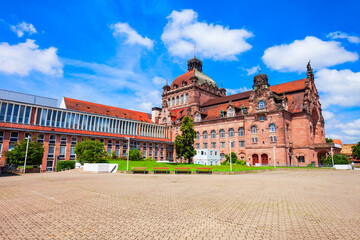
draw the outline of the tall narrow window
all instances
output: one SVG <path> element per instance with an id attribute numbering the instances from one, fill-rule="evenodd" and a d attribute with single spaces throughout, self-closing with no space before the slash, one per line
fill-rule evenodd
<path id="1" fill-rule="evenodd" d="M 11 120 L 12 113 L 13 109 L 13 104 L 9 103 L 8 106 L 6 117 L 6 122 L 10 122 Z"/>
<path id="2" fill-rule="evenodd" d="M 189 95 L 187 93 L 185 96 L 185 102 L 188 102 L 189 100 Z"/>
<path id="3" fill-rule="evenodd" d="M 222 129 L 220 131 L 220 138 L 225 138 L 225 131 L 226 130 Z"/>
<path id="4" fill-rule="evenodd" d="M 185 103 L 184 102 L 184 95 L 181 95 L 181 104 Z"/>
<path id="5" fill-rule="evenodd" d="M 232 129 L 229 129 L 229 137 L 234 137 L 235 136 L 234 129 L 230 128 Z"/>
<path id="6" fill-rule="evenodd" d="M 238 135 L 240 136 L 244 136 L 245 134 L 244 128 L 242 127 L 240 127 L 238 131 Z"/>
<path id="7" fill-rule="evenodd" d="M 5 119 L 5 114 L 7 106 L 7 103 L 2 103 L 1 105 L 0 118 L 0 122 L 3 122 Z"/>
<path id="8" fill-rule="evenodd" d="M 264 109 L 265 107 L 265 100 L 264 102 L 263 100 L 259 102 L 258 105 L 258 109 Z"/>
<path id="9" fill-rule="evenodd" d="M 24 118 L 25 106 L 21 106 L 20 108 L 19 117 L 18 123 L 21 124 L 25 123 L 24 122 Z"/>
<path id="10" fill-rule="evenodd" d="M 203 134 L 203 139 L 207 139 L 208 138 L 208 134 L 207 131 L 204 131 Z"/>
<path id="11" fill-rule="evenodd" d="M 200 133 L 198 132 L 196 132 L 196 139 L 200 139 Z"/>
<path id="12" fill-rule="evenodd" d="M 251 132 L 252 134 L 256 134 L 257 132 L 257 127 L 256 126 L 252 126 L 251 128 Z"/>
<path id="13" fill-rule="evenodd" d="M 12 119 L 12 123 L 16 123 L 17 121 L 19 109 L 19 105 L 15 104 L 17 105 L 14 105 L 14 110 Z"/>
<path id="14" fill-rule="evenodd" d="M 179 96 L 177 96 L 176 99 L 176 104 L 179 105 Z"/>
<path id="15" fill-rule="evenodd" d="M 211 138 L 214 138 L 212 139 L 216 138 L 216 132 L 217 131 L 213 130 L 211 132 Z"/>
<path id="16" fill-rule="evenodd" d="M 269 128 L 269 132 L 276 132 L 276 128 L 275 124 L 270 124 Z"/>
<path id="17" fill-rule="evenodd" d="M 232 108 L 230 108 L 228 112 L 228 116 L 231 117 L 235 116 L 234 115 L 234 112 Z"/>

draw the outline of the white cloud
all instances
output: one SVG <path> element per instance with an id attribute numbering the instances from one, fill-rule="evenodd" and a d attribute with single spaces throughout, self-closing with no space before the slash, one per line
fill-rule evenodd
<path id="1" fill-rule="evenodd" d="M 260 67 L 259 66 L 259 65 L 252 67 L 248 69 L 244 68 L 242 69 L 246 71 L 248 76 L 252 75 L 258 72 Z"/>
<path id="2" fill-rule="evenodd" d="M 128 23 L 123 23 L 119 22 L 111 25 L 111 29 L 113 29 L 114 30 L 113 35 L 116 36 L 124 36 L 127 38 L 126 43 L 131 45 L 135 45 L 136 44 L 144 46 L 149 49 L 153 49 L 154 44 L 153 40 L 152 40 L 147 37 L 143 37 L 136 32 Z"/>
<path id="3" fill-rule="evenodd" d="M 283 44 L 279 46 L 274 46 L 266 49 L 262 58 L 263 61 L 269 68 L 283 72 L 305 72 L 307 62 L 311 59 L 312 67 L 317 70 L 323 68 L 328 67 L 347 62 L 353 62 L 358 60 L 358 54 L 355 52 L 349 52 L 342 47 L 340 42 L 332 41 L 324 41 L 312 36 L 308 36 L 303 40 L 296 40 L 292 43 L 288 44 Z"/>
<path id="4" fill-rule="evenodd" d="M 27 39 L 26 42 L 14 45 L 10 45 L 6 42 L 0 43 L 0 72 L 3 72 L 7 74 L 17 74 L 21 76 L 29 75 L 30 71 L 37 71 L 47 75 L 62 76 L 63 71 L 63 67 L 57 55 L 57 49 L 53 47 L 50 47 L 46 49 L 39 49 L 39 46 L 35 44 L 35 40 Z"/>
<path id="5" fill-rule="evenodd" d="M 18 37 L 22 37 L 26 31 L 27 32 L 31 35 L 37 33 L 37 32 L 34 26 L 30 23 L 22 22 L 23 23 L 18 23 L 20 24 L 10 26 L 11 30 L 16 33 Z"/>
<path id="6" fill-rule="evenodd" d="M 327 36 L 327 38 L 334 39 L 346 39 L 351 43 L 359 44 L 360 42 L 360 38 L 356 36 L 353 36 L 349 35 L 346 33 L 338 31 L 330 33 Z"/>
<path id="7" fill-rule="evenodd" d="M 197 13 L 190 9 L 179 11 L 174 10 L 168 17 L 168 22 L 164 29 L 161 38 L 171 55 L 184 58 L 192 56 L 194 43 L 196 46 L 196 52 L 203 58 L 218 60 L 237 60 L 237 55 L 238 55 L 252 48 L 252 47 L 246 40 L 254 36 L 252 33 L 244 29 L 230 29 L 221 25 L 209 24 L 205 22 L 198 22 L 198 17 Z"/>
<path id="8" fill-rule="evenodd" d="M 333 118 L 325 122 L 326 128 L 326 137 L 334 139 L 339 139 L 344 143 L 357 143 L 360 139 L 360 119 L 356 119 L 352 121 L 344 123 L 344 122 L 337 119 L 337 118 Z"/>
<path id="9" fill-rule="evenodd" d="M 153 78 L 152 81 L 154 84 L 159 85 L 165 85 L 166 83 L 166 79 L 165 79 L 161 77 L 160 77 L 157 76 Z"/>
<path id="10" fill-rule="evenodd" d="M 327 120 L 331 119 L 336 115 L 332 112 L 328 111 L 322 111 L 322 114 L 326 121 Z"/>
<path id="11" fill-rule="evenodd" d="M 360 106 L 360 100 L 359 96 L 360 88 L 360 72 L 353 72 L 348 69 L 342 70 L 338 70 L 322 69 L 316 73 L 316 83 L 318 90 L 321 94 L 321 102 L 326 109 L 329 105 L 348 106 Z"/>
<path id="12" fill-rule="evenodd" d="M 241 87 L 237 89 L 226 89 L 227 93 L 227 95 L 231 95 L 243 92 L 245 92 L 250 90 L 252 90 L 246 87 Z"/>

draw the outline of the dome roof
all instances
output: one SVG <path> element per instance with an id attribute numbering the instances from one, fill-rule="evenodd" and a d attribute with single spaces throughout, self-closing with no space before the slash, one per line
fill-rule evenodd
<path id="1" fill-rule="evenodd" d="M 182 87 L 184 81 L 187 86 L 190 82 L 190 78 L 194 76 L 197 77 L 198 81 L 198 83 L 200 86 L 206 83 L 206 82 L 216 88 L 218 88 L 218 87 L 215 81 L 211 78 L 205 74 L 195 68 L 193 68 L 193 69 L 179 76 L 173 81 L 171 85 L 171 89 L 175 89 L 174 88 L 175 83 L 178 87 Z"/>

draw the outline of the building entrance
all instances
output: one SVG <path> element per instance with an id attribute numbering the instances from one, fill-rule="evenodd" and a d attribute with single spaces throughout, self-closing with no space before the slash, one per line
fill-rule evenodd
<path id="1" fill-rule="evenodd" d="M 261 164 L 264 165 L 268 165 L 268 155 L 266 154 L 262 154 L 261 157 Z"/>
<path id="2" fill-rule="evenodd" d="M 252 156 L 253 164 L 254 165 L 257 163 L 259 163 L 258 155 L 257 154 L 253 154 Z"/>

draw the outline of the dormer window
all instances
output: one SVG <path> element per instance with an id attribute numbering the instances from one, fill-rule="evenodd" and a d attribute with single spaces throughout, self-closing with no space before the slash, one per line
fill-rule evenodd
<path id="1" fill-rule="evenodd" d="M 163 124 L 166 124 L 167 120 L 166 122 L 166 118 L 163 118 Z"/>
<path id="2" fill-rule="evenodd" d="M 196 122 L 199 122 L 200 120 L 200 114 L 197 114 L 196 117 Z"/>
<path id="3" fill-rule="evenodd" d="M 263 100 L 259 102 L 258 105 L 258 109 L 264 109 L 265 107 L 265 100 L 264 102 Z"/>
<path id="4" fill-rule="evenodd" d="M 182 86 L 185 86 L 186 84 L 186 82 L 184 80 L 182 83 Z"/>
<path id="5" fill-rule="evenodd" d="M 175 89 L 178 87 L 175 83 L 173 86 L 174 90 Z"/>
<path id="6" fill-rule="evenodd" d="M 234 115 L 234 111 L 231 107 L 228 112 L 228 117 L 233 117 Z"/>

